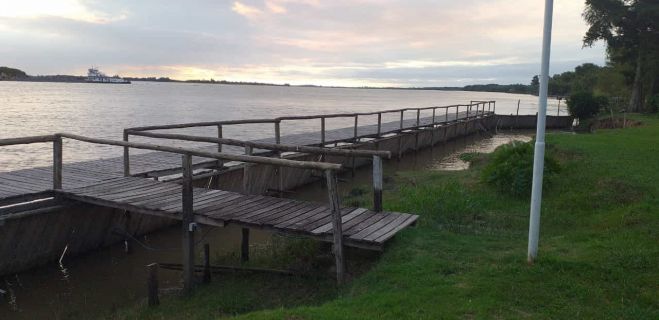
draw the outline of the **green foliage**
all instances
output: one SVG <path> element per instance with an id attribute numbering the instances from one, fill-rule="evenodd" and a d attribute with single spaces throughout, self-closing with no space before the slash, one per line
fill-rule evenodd
<path id="1" fill-rule="evenodd" d="M 647 107 L 648 111 L 652 113 L 656 113 L 659 112 L 659 94 L 656 94 L 648 98 Z"/>
<path id="2" fill-rule="evenodd" d="M 583 39 L 584 46 L 591 46 L 596 42 L 602 40 L 606 42 L 608 57 L 610 64 L 626 72 L 627 83 L 631 86 L 629 111 L 636 112 L 642 110 L 642 104 L 646 97 L 659 93 L 655 84 L 659 70 L 659 32 L 658 28 L 659 16 L 659 3 L 655 0 L 586 0 L 583 16 L 589 27 Z"/>
<path id="3" fill-rule="evenodd" d="M 600 109 L 608 105 L 608 100 L 604 97 L 595 97 L 592 93 L 588 92 L 580 92 L 571 95 L 567 100 L 568 109 L 571 115 L 579 119 L 580 121 L 592 118 L 599 113 Z"/>
<path id="4" fill-rule="evenodd" d="M 6 67 L 4 66 L 0 66 L 0 80 L 4 80 L 4 79 L 8 80 L 24 78 L 27 77 L 27 74 L 21 70 L 13 68 Z"/>
<path id="5" fill-rule="evenodd" d="M 492 155 L 490 160 L 484 168 L 482 172 L 482 177 L 483 181 L 495 187 L 501 191 L 508 194 L 519 197 L 530 195 L 531 191 L 533 172 L 533 163 L 534 151 L 533 142 L 526 143 L 514 141 L 513 143 L 504 145 L 496 149 Z M 545 160 L 543 186 L 548 186 L 555 175 L 560 171 L 560 167 L 556 159 L 550 156 L 549 148 L 545 154 Z"/>

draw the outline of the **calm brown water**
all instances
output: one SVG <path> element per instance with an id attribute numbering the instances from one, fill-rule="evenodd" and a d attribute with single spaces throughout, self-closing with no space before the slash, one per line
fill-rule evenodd
<path id="1" fill-rule="evenodd" d="M 128 127 L 173 123 L 255 118 L 271 118 L 279 116 L 345 112 L 371 111 L 409 107 L 422 107 L 469 103 L 470 100 L 497 100 L 497 113 L 508 114 L 516 112 L 517 102 L 521 99 L 520 114 L 535 114 L 538 100 L 535 96 L 499 93 L 451 91 L 356 89 L 223 85 L 143 82 L 136 82 L 130 85 L 108 85 L 77 83 L 43 83 L 2 81 L 0 85 L 0 139 L 5 138 L 67 132 L 105 138 L 121 139 L 122 129 Z M 27 146 L 0 147 L 0 172 L 50 164 L 52 151 L 50 144 L 36 144 Z M 65 141 L 64 158 L 65 162 L 121 156 L 121 148 L 93 145 L 79 142 Z M 242 125 L 225 128 L 224 135 L 231 138 L 246 139 L 268 137 L 274 135 L 272 126 L 256 125 Z M 282 135 L 319 130 L 319 120 L 283 122 Z M 350 126 L 352 119 L 332 119 L 327 121 L 327 129 Z M 183 131 L 199 134 L 216 135 L 213 128 Z M 377 116 L 359 118 L 362 124 L 376 123 Z M 395 114 L 383 115 L 383 121 L 397 121 L 399 116 Z M 549 114 L 556 114 L 556 101 L 550 101 Z M 411 112 L 407 116 L 414 119 L 415 114 Z"/>
<path id="2" fill-rule="evenodd" d="M 8 292 L 0 301 L 0 319 L 67 319 L 92 318 L 98 314 L 105 314 L 114 309 L 133 304 L 144 298 L 145 266 L 153 262 L 180 262 L 180 227 L 173 227 L 139 239 L 147 248 L 136 244 L 133 254 L 125 255 L 123 245 L 113 246 L 76 258 L 65 257 L 61 265 L 56 262 L 25 272 L 0 278 L 0 289 Z M 408 154 L 400 162 L 393 160 L 385 162 L 385 176 L 399 171 L 420 170 L 448 170 L 465 169 L 465 164 L 457 157 L 464 152 L 490 152 L 499 145 L 515 140 L 529 141 L 533 132 L 501 132 L 492 138 L 484 138 L 474 135 L 444 144 L 439 144 L 432 149 L 425 149 L 415 154 Z M 213 256 L 239 251 L 240 229 L 236 227 L 218 228 L 202 227 L 201 234 L 205 234 L 204 241 L 210 243 Z M 292 198 L 323 202 L 327 201 L 326 191 L 318 182 L 307 187 L 301 188 L 291 195 Z M 369 185 L 371 180 L 370 167 L 357 170 L 355 178 L 343 175 L 339 188 L 345 192 L 358 185 Z M 180 286 L 180 272 L 162 270 L 159 274 L 162 288 L 172 288 Z M 251 246 L 268 247 L 272 237 L 271 233 L 251 230 Z"/>

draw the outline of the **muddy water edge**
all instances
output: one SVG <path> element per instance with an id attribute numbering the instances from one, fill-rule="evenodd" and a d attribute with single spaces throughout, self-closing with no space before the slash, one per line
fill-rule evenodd
<path id="1" fill-rule="evenodd" d="M 67 319 L 103 315 L 141 300 L 145 294 L 145 266 L 153 262 L 178 262 L 181 256 L 180 227 L 175 226 L 135 239 L 132 253 L 126 254 L 123 244 L 111 246 L 79 257 L 63 257 L 61 263 L 57 262 L 16 274 L 6 275 L 0 279 L 0 319 Z M 483 137 L 477 134 L 458 139 L 413 153 L 406 154 L 401 161 L 391 160 L 385 162 L 384 167 L 385 176 L 391 176 L 400 171 L 423 170 L 464 170 L 469 165 L 459 158 L 460 154 L 471 152 L 489 153 L 499 146 L 515 140 L 530 141 L 533 134 L 530 130 L 529 131 L 500 132 L 492 137 Z M 202 227 L 200 242 L 209 243 L 211 248 L 211 257 L 223 257 L 235 255 L 240 251 L 241 228 L 233 226 L 222 228 Z M 356 170 L 354 178 L 350 173 L 342 174 L 340 188 L 345 195 L 357 186 L 370 186 L 371 176 L 370 166 Z M 327 193 L 320 181 L 287 193 L 287 197 L 304 200 L 327 202 Z M 250 234 L 251 251 L 266 252 L 280 236 L 266 231 L 252 230 Z M 180 287 L 180 272 L 163 270 L 159 273 L 161 289 Z"/>

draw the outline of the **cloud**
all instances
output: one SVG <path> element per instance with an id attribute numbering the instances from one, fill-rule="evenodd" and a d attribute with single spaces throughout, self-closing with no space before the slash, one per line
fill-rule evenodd
<path id="1" fill-rule="evenodd" d="M 361 85 L 453 85 L 473 82 L 527 82 L 539 69 L 543 5 L 540 1 L 512 0 L 400 0 L 242 0 L 230 1 L 196 0 L 189 2 L 152 0 L 132 1 L 71 0 L 29 1 L 30 7 L 13 1 L 0 0 L 0 38 L 3 63 L 22 68 L 33 74 L 60 73 L 83 73 L 88 65 L 100 65 L 106 72 L 138 76 L 166 76 L 182 78 L 202 78 L 306 84 Z M 587 61 L 603 64 L 605 55 L 602 45 L 583 50 L 580 41 L 587 27 L 580 16 L 583 7 L 582 1 L 561 1 L 555 6 L 552 57 L 552 72 L 561 72 Z"/>
<path id="2" fill-rule="evenodd" d="M 232 10 L 237 13 L 250 19 L 256 18 L 263 15 L 264 12 L 260 9 L 252 6 L 246 5 L 238 1 L 233 2 Z"/>

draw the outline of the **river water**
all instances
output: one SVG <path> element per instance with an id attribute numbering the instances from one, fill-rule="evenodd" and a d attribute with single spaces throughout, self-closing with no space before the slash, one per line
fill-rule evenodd
<path id="1" fill-rule="evenodd" d="M 472 100 L 496 100 L 497 113 L 508 114 L 517 112 L 517 103 L 521 100 L 519 114 L 536 114 L 538 100 L 536 96 L 515 94 L 455 91 L 364 89 L 202 84 L 138 82 L 128 85 L 111 85 L 74 83 L 0 82 L 0 139 L 6 138 L 67 132 L 103 138 L 122 139 L 122 128 L 160 124 L 254 118 L 271 118 L 280 116 L 346 112 L 361 112 L 412 107 L 439 106 L 468 103 Z M 0 172 L 51 164 L 52 153 L 50 144 L 36 144 L 0 148 Z M 121 156 L 121 149 L 117 147 L 102 146 L 65 140 L 64 162 Z M 224 136 L 229 138 L 248 139 L 274 136 L 272 125 L 235 125 L 224 129 Z M 282 122 L 282 135 L 319 130 L 319 120 Z M 327 129 L 350 126 L 352 119 L 328 119 Z M 215 135 L 213 127 L 183 131 L 198 134 Z M 549 107 L 548 114 L 557 114 L 558 101 L 552 100 Z M 360 124 L 376 123 L 377 116 L 360 118 Z M 383 115 L 383 121 L 398 121 L 399 114 Z M 412 118 L 416 116 L 412 111 L 405 116 Z M 158 141 L 162 144 L 177 144 L 172 141 L 166 142 Z"/>

